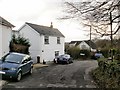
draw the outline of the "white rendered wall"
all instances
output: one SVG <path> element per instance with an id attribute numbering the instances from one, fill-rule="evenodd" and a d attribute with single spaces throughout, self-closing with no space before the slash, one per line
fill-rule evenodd
<path id="1" fill-rule="evenodd" d="M 84 44 L 86 48 L 84 48 L 90 50 L 90 48 L 88 44 L 83 41 L 79 44 L 80 49 L 84 49 L 82 47 Z"/>
<path id="2" fill-rule="evenodd" d="M 55 57 L 55 51 L 59 51 L 59 55 L 64 54 L 64 37 L 60 37 L 60 44 L 57 44 L 57 37 L 49 36 L 49 44 L 44 44 L 44 36 L 42 36 L 41 40 L 42 38 L 42 52 L 43 50 L 42 54 L 42 58 L 40 59 L 47 61 L 53 61 L 53 60 Z"/>
<path id="3" fill-rule="evenodd" d="M 9 52 L 9 46 L 11 38 L 12 30 L 11 28 L 6 26 L 0 25 L 0 58 Z"/>
<path id="4" fill-rule="evenodd" d="M 2 25 L 0 23 L 0 59 L 2 56 Z"/>
<path id="5" fill-rule="evenodd" d="M 40 62 L 43 62 L 43 60 L 48 61 L 53 61 L 53 60 L 55 57 L 55 51 L 59 51 L 59 55 L 64 54 L 64 38 L 62 37 L 60 37 L 60 44 L 57 44 L 57 37 L 49 36 L 49 44 L 44 44 L 44 35 L 41 35 L 29 26 L 30 25 L 25 24 L 21 29 L 18 30 L 20 30 L 20 34 L 24 37 L 29 39 L 31 44 L 30 49 L 29 47 L 30 54 L 32 57 L 34 61 L 35 64 L 37 61 L 37 56 L 40 56 Z"/>
<path id="6" fill-rule="evenodd" d="M 10 27 L 2 26 L 2 55 L 4 55 L 8 53 L 9 51 L 9 45 L 11 40 L 12 34 L 12 29 Z"/>
<path id="7" fill-rule="evenodd" d="M 39 55 L 40 57 L 40 50 L 41 52 L 40 45 L 40 37 L 39 33 L 38 33 L 29 26 L 26 24 L 20 29 L 19 33 L 21 33 L 19 34 L 26 38 L 30 40 L 29 41 L 31 45 L 29 49 L 30 54 L 32 57 L 34 61 L 35 64 L 37 61 L 37 56 Z"/>

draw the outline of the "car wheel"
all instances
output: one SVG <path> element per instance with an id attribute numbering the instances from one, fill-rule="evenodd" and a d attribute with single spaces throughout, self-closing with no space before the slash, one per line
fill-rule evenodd
<path id="1" fill-rule="evenodd" d="M 67 60 L 66 63 L 69 64 L 69 60 Z"/>
<path id="2" fill-rule="evenodd" d="M 33 68 L 30 68 L 29 74 L 32 74 L 33 72 Z"/>
<path id="3" fill-rule="evenodd" d="M 20 71 L 17 75 L 17 76 L 16 80 L 19 81 L 20 81 L 22 77 L 22 73 Z"/>

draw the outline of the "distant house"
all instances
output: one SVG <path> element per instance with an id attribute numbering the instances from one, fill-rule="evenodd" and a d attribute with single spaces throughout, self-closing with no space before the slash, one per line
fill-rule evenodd
<path id="1" fill-rule="evenodd" d="M 11 39 L 12 32 L 12 28 L 15 26 L 13 25 L 6 20 L 0 16 L 0 58 L 4 55 L 9 52 L 9 43 Z"/>
<path id="2" fill-rule="evenodd" d="M 40 62 L 43 62 L 43 60 L 46 61 L 54 61 L 52 60 L 56 57 L 55 56 L 59 55 L 64 54 L 64 38 L 65 38 L 63 34 L 57 29 L 53 28 L 53 27 L 52 23 L 50 27 L 46 26 L 39 25 L 30 23 L 25 23 L 19 30 L 20 35 L 21 35 L 26 38 L 29 39 L 31 45 L 29 49 L 30 53 L 30 54 L 34 60 L 34 64 L 35 62 L 36 64 L 38 55 L 40 58 Z"/>
<path id="3" fill-rule="evenodd" d="M 80 48 L 81 49 L 85 49 L 90 50 L 94 52 L 96 51 L 96 47 L 95 43 L 89 40 L 84 40 L 86 41 L 72 41 L 69 43 L 70 47 L 75 46 Z"/>

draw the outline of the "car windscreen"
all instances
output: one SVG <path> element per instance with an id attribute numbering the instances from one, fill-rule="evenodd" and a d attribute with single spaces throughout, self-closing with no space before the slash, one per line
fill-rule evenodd
<path id="1" fill-rule="evenodd" d="M 19 64 L 22 60 L 24 56 L 15 54 L 8 54 L 4 59 L 5 62 L 16 63 L 18 63 Z"/>

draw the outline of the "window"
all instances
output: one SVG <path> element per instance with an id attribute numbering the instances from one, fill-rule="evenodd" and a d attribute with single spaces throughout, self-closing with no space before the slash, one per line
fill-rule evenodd
<path id="1" fill-rule="evenodd" d="M 59 56 L 59 51 L 55 51 L 55 57 L 58 56 Z"/>
<path id="2" fill-rule="evenodd" d="M 45 44 L 49 44 L 49 36 L 45 36 L 44 39 Z"/>
<path id="3" fill-rule="evenodd" d="M 57 37 L 57 44 L 60 44 L 60 37 Z"/>

